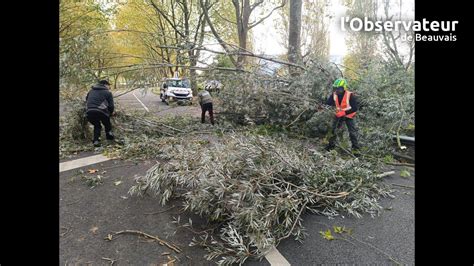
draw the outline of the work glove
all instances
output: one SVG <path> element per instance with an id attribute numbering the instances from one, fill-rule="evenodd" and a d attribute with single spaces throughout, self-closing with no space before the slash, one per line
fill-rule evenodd
<path id="1" fill-rule="evenodd" d="M 342 117 L 346 115 L 345 111 L 340 111 L 336 113 L 336 117 L 338 118 Z"/>

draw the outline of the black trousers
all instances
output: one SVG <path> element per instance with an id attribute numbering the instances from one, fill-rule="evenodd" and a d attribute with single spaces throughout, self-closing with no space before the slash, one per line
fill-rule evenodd
<path id="1" fill-rule="evenodd" d="M 111 132 L 112 128 L 110 120 L 110 117 L 103 113 L 103 112 L 91 110 L 86 112 L 87 118 L 90 123 L 94 126 L 94 132 L 93 141 L 95 141 L 99 140 L 100 135 L 102 126 L 101 124 L 103 124 L 105 128 L 106 135 L 107 135 Z"/>
<path id="2" fill-rule="evenodd" d="M 333 122 L 332 131 L 331 137 L 330 137 L 328 146 L 329 145 L 330 147 L 334 147 L 337 136 L 336 134 L 338 129 L 342 129 L 342 128 L 344 121 L 348 129 L 350 138 L 352 145 L 352 149 L 356 149 L 360 148 L 358 141 L 358 130 L 355 123 L 354 119 L 352 118 L 340 117 L 342 118 L 335 118 Z"/>
<path id="3" fill-rule="evenodd" d="M 213 108 L 213 104 L 211 103 L 201 104 L 202 113 L 201 116 L 201 122 L 204 123 L 205 121 L 205 114 L 207 110 L 209 113 L 211 124 L 214 125 Z"/>

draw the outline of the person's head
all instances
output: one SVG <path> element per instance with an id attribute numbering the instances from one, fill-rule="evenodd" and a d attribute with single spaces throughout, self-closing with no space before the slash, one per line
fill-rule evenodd
<path id="1" fill-rule="evenodd" d="M 108 87 L 106 88 L 110 88 L 110 84 L 111 85 L 108 80 L 103 79 L 105 80 L 101 80 L 100 79 L 99 84 Z"/>
<path id="2" fill-rule="evenodd" d="M 333 84 L 333 90 L 337 93 L 335 94 L 341 95 L 343 94 L 346 89 L 347 91 L 347 81 L 345 79 L 341 78 L 338 79 L 337 78 Z"/>

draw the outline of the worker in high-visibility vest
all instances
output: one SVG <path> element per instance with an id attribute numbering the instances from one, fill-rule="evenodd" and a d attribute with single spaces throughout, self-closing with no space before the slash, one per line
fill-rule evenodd
<path id="1" fill-rule="evenodd" d="M 334 106 L 336 107 L 335 119 L 334 119 L 332 128 L 332 132 L 331 136 L 329 140 L 329 144 L 326 146 L 326 150 L 334 149 L 337 136 L 336 135 L 336 131 L 338 128 L 342 128 L 342 124 L 345 122 L 349 132 L 350 139 L 352 144 L 352 148 L 353 152 L 357 152 L 360 148 L 358 141 L 358 130 L 355 123 L 354 118 L 358 109 L 358 104 L 357 97 L 351 92 L 348 89 L 347 81 L 342 78 L 338 78 L 333 84 L 333 93 L 329 97 L 326 102 L 327 105 Z"/>

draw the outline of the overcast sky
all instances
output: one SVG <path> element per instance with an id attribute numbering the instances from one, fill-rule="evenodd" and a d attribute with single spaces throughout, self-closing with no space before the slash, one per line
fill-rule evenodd
<path id="1" fill-rule="evenodd" d="M 279 15 L 275 12 L 268 19 L 261 24 L 256 26 L 253 30 L 255 42 L 256 53 L 275 54 L 282 54 L 287 52 L 280 44 L 282 39 L 275 28 L 277 23 L 276 19 Z M 345 15 L 345 7 L 340 4 L 339 1 L 332 1 L 330 11 L 335 16 L 332 20 L 330 26 L 330 55 L 344 55 L 346 52 L 346 47 L 343 33 L 341 31 L 338 22 L 335 18 Z"/>
<path id="2" fill-rule="evenodd" d="M 275 28 L 277 22 L 275 21 L 278 15 L 275 11 L 274 14 L 261 24 L 256 26 L 253 30 L 256 53 L 275 54 L 282 54 L 287 52 L 280 44 L 282 41 L 280 36 Z M 330 12 L 334 17 L 331 21 L 329 29 L 330 33 L 330 55 L 340 55 L 344 56 L 347 52 L 345 37 L 345 33 L 340 29 L 340 17 L 345 16 L 346 8 L 337 0 L 331 1 Z M 413 19 L 414 15 L 414 0 L 404 0 L 402 6 L 403 12 L 405 15 L 405 19 Z"/>

